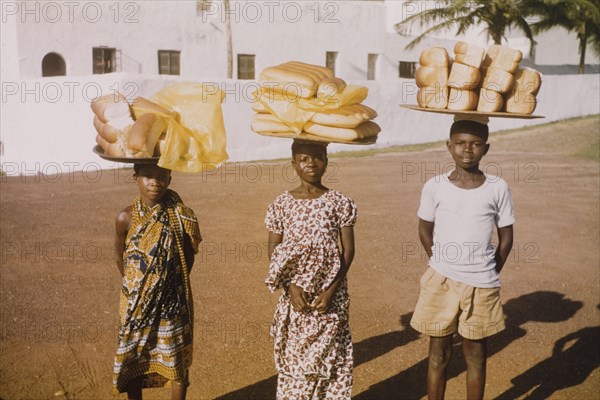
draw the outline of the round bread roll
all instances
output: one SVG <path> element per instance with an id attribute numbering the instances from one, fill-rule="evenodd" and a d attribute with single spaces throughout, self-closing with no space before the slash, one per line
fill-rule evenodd
<path id="1" fill-rule="evenodd" d="M 448 104 L 449 94 L 449 88 L 446 86 L 441 86 L 439 87 L 429 87 L 419 88 L 417 95 L 417 102 L 420 107 L 426 108 L 443 109 L 447 108 Z"/>
<path id="2" fill-rule="evenodd" d="M 115 119 L 126 118 L 131 118 L 131 111 L 128 103 L 123 94 L 117 92 L 117 93 L 98 97 L 92 100 L 91 105 L 92 112 L 100 119 L 100 121 L 105 123 Z"/>
<path id="3" fill-rule="evenodd" d="M 125 157 L 126 153 L 122 144 L 122 143 L 118 142 L 114 143 L 110 143 L 103 138 L 99 135 L 96 135 L 96 141 L 99 146 L 103 149 L 104 153 L 110 156 L 117 157 Z"/>
<path id="4" fill-rule="evenodd" d="M 129 151 L 135 157 L 151 157 L 154 153 L 154 149 L 159 138 L 164 132 L 167 126 L 163 119 L 155 114 L 148 113 L 139 117 L 132 126 L 127 139 L 127 147 Z"/>
<path id="5" fill-rule="evenodd" d="M 451 110 L 463 111 L 476 110 L 478 103 L 478 95 L 476 91 L 472 90 L 463 90 L 454 88 L 450 88 L 448 102 L 448 109 Z"/>
<path id="6" fill-rule="evenodd" d="M 497 112 L 501 111 L 504 103 L 504 101 L 501 93 L 495 91 L 482 88 L 479 94 L 479 98 L 477 107 L 477 111 L 484 112 Z"/>
<path id="7" fill-rule="evenodd" d="M 514 76 L 510 73 L 501 69 L 492 67 L 491 66 L 486 69 L 485 74 L 483 79 L 482 88 L 502 93 L 506 93 L 511 89 L 514 84 Z"/>
<path id="8" fill-rule="evenodd" d="M 431 47 L 426 49 L 421 53 L 419 61 L 420 66 L 439 67 L 448 67 L 450 63 L 449 55 L 446 49 L 442 47 Z"/>
<path id="9" fill-rule="evenodd" d="M 420 66 L 416 71 L 415 75 L 416 83 L 419 88 L 423 87 L 427 87 L 446 86 L 448 82 L 448 67 L 436 67 Z"/>
<path id="10" fill-rule="evenodd" d="M 452 65 L 449 76 L 447 86 L 452 88 L 465 90 L 474 89 L 478 87 L 481 77 L 479 69 L 475 67 L 468 65 L 462 64 L 458 62 L 454 62 Z"/>

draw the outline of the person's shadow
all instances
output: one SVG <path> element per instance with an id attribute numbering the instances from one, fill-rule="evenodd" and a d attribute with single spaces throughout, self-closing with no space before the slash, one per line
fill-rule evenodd
<path id="1" fill-rule="evenodd" d="M 400 317 L 401 330 L 390 332 L 363 340 L 354 344 L 354 367 L 372 360 L 410 342 L 419 338 L 419 333 L 413 330 L 410 326 L 410 320 L 412 316 L 412 312 L 408 312 Z M 277 375 L 275 375 L 235 391 L 221 396 L 214 400 L 258 400 L 275 399 L 276 395 Z"/>
<path id="2" fill-rule="evenodd" d="M 511 400 L 522 396 L 533 390 L 524 399 L 543 399 L 548 398 L 556 391 L 581 384 L 600 364 L 600 326 L 584 328 L 569 334 L 557 340 L 554 346 L 552 356 L 540 362 L 522 374 L 511 380 L 513 386 L 496 398 Z"/>
<path id="3" fill-rule="evenodd" d="M 490 338 L 488 350 L 488 356 L 498 353 L 512 342 L 519 339 L 523 340 L 536 341 L 537 326 L 532 322 L 561 322 L 569 319 L 582 307 L 583 303 L 565 298 L 565 295 L 556 292 L 538 291 L 509 300 L 503 306 L 506 317 L 506 329 Z M 421 361 L 393 376 L 372 386 L 366 391 L 354 397 L 353 400 L 371 400 L 420 399 L 426 395 L 426 377 L 428 360 L 426 356 Z M 453 358 L 447 370 L 447 380 L 459 375 L 465 371 L 465 367 L 460 344 L 456 344 Z M 396 367 L 402 369 L 401 364 Z"/>

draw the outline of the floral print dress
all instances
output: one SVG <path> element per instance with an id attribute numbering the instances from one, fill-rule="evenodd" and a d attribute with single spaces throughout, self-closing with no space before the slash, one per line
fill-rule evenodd
<path id="1" fill-rule="evenodd" d="M 288 192 L 281 194 L 268 208 L 264 224 L 270 232 L 283 235 L 282 242 L 274 249 L 265 283 L 272 292 L 279 289 L 283 291 L 276 308 L 271 330 L 274 341 L 275 366 L 279 373 L 277 393 L 277 400 L 350 399 L 352 385 L 353 351 L 349 325 L 349 298 L 345 278 L 333 297 L 330 309 L 322 315 L 316 311 L 296 312 L 291 305 L 287 288 L 293 283 L 305 291 L 309 304 L 332 283 L 341 267 L 341 255 L 338 244 L 340 228 L 354 225 L 357 217 L 356 205 L 350 198 L 334 190 L 329 190 L 316 199 L 296 199 Z"/>

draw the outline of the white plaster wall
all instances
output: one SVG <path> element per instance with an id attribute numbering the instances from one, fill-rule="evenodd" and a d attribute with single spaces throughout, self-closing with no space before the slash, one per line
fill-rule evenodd
<path id="1" fill-rule="evenodd" d="M 7 174 L 27 174 L 65 172 L 88 169 L 91 173 L 101 168 L 113 168 L 118 165 L 99 159 L 92 151 L 95 134 L 89 102 L 93 97 L 120 89 L 130 100 L 139 95 L 150 96 L 168 83 L 185 79 L 174 77 L 141 76 L 121 73 L 80 77 L 57 77 L 8 82 L 3 82 L 0 129 L 4 150 L 1 167 Z M 399 104 L 415 104 L 416 87 L 413 80 L 395 79 L 390 81 L 350 81 L 369 87 L 369 95 L 365 103 L 378 111 L 379 115 L 376 121 L 383 128 L 375 147 L 385 147 L 390 145 L 422 143 L 445 139 L 453 116 L 420 112 L 400 108 Z M 539 104 L 534 114 L 545 115 L 545 119 L 525 120 L 495 118 L 489 123 L 492 131 L 519 127 L 597 113 L 600 108 L 600 76 L 595 75 L 546 76 L 538 96 Z M 218 82 L 228 93 L 223 108 L 230 161 L 242 161 L 288 157 L 290 141 L 259 136 L 250 131 L 250 122 L 252 114 L 249 94 L 256 82 L 231 80 Z M 331 145 L 331 151 L 361 149 L 365 146 Z"/>

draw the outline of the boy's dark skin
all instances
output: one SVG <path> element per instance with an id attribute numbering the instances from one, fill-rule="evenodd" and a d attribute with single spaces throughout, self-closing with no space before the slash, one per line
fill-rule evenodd
<path id="1" fill-rule="evenodd" d="M 451 133 L 450 138 L 447 142 L 447 148 L 455 163 L 455 169 L 449 174 L 449 180 L 456 186 L 463 189 L 475 189 L 482 185 L 486 179 L 484 174 L 479 168 L 479 164 L 484 155 L 488 152 L 490 146 L 487 142 L 487 135 L 472 130 L 468 132 L 460 131 Z M 452 334 L 442 337 L 430 337 L 427 383 L 428 399 L 433 400 L 444 399 L 446 383 L 446 370 L 452 355 L 453 343 Z M 463 354 L 466 362 L 467 378 L 467 399 L 483 399 L 486 377 L 487 339 L 475 340 L 463 338 Z M 500 273 L 512 248 L 513 242 L 513 227 L 512 225 L 497 229 L 499 243 L 495 252 L 496 270 Z M 434 222 L 419 219 L 419 234 L 420 240 L 427 254 L 431 258 L 432 254 Z"/>
<path id="2" fill-rule="evenodd" d="M 136 164 L 135 169 L 134 178 L 138 186 L 139 193 L 143 202 L 151 208 L 160 203 L 164 197 L 171 182 L 171 171 L 160 167 L 155 164 Z M 124 256 L 127 234 L 131 226 L 133 207 L 130 205 L 120 212 L 116 219 L 115 227 L 116 233 L 115 247 L 116 251 L 116 263 L 119 271 L 122 277 L 124 276 Z M 139 377 L 129 382 L 127 392 L 129 400 L 142 400 L 142 377 Z M 186 234 L 184 234 L 184 250 L 186 262 L 190 272 L 195 259 L 195 255 L 191 244 L 191 238 Z M 187 391 L 187 386 L 177 381 L 172 381 L 172 400 L 185 400 Z"/>
<path id="3" fill-rule="evenodd" d="M 325 145 L 306 144 L 298 147 L 292 158 L 292 164 L 300 180 L 300 185 L 289 192 L 295 199 L 314 199 L 320 197 L 329 190 L 321 181 L 327 166 L 327 154 Z M 305 291 L 301 288 L 292 283 L 288 289 L 292 306 L 297 312 L 315 310 L 324 314 L 329 308 L 334 294 L 339 287 L 347 273 L 354 257 L 354 235 L 353 226 L 340 228 L 340 238 L 342 249 L 341 268 L 336 277 L 329 288 L 317 296 L 313 302 L 309 305 Z M 271 256 L 276 246 L 282 242 L 283 235 L 269 232 L 268 247 Z"/>

